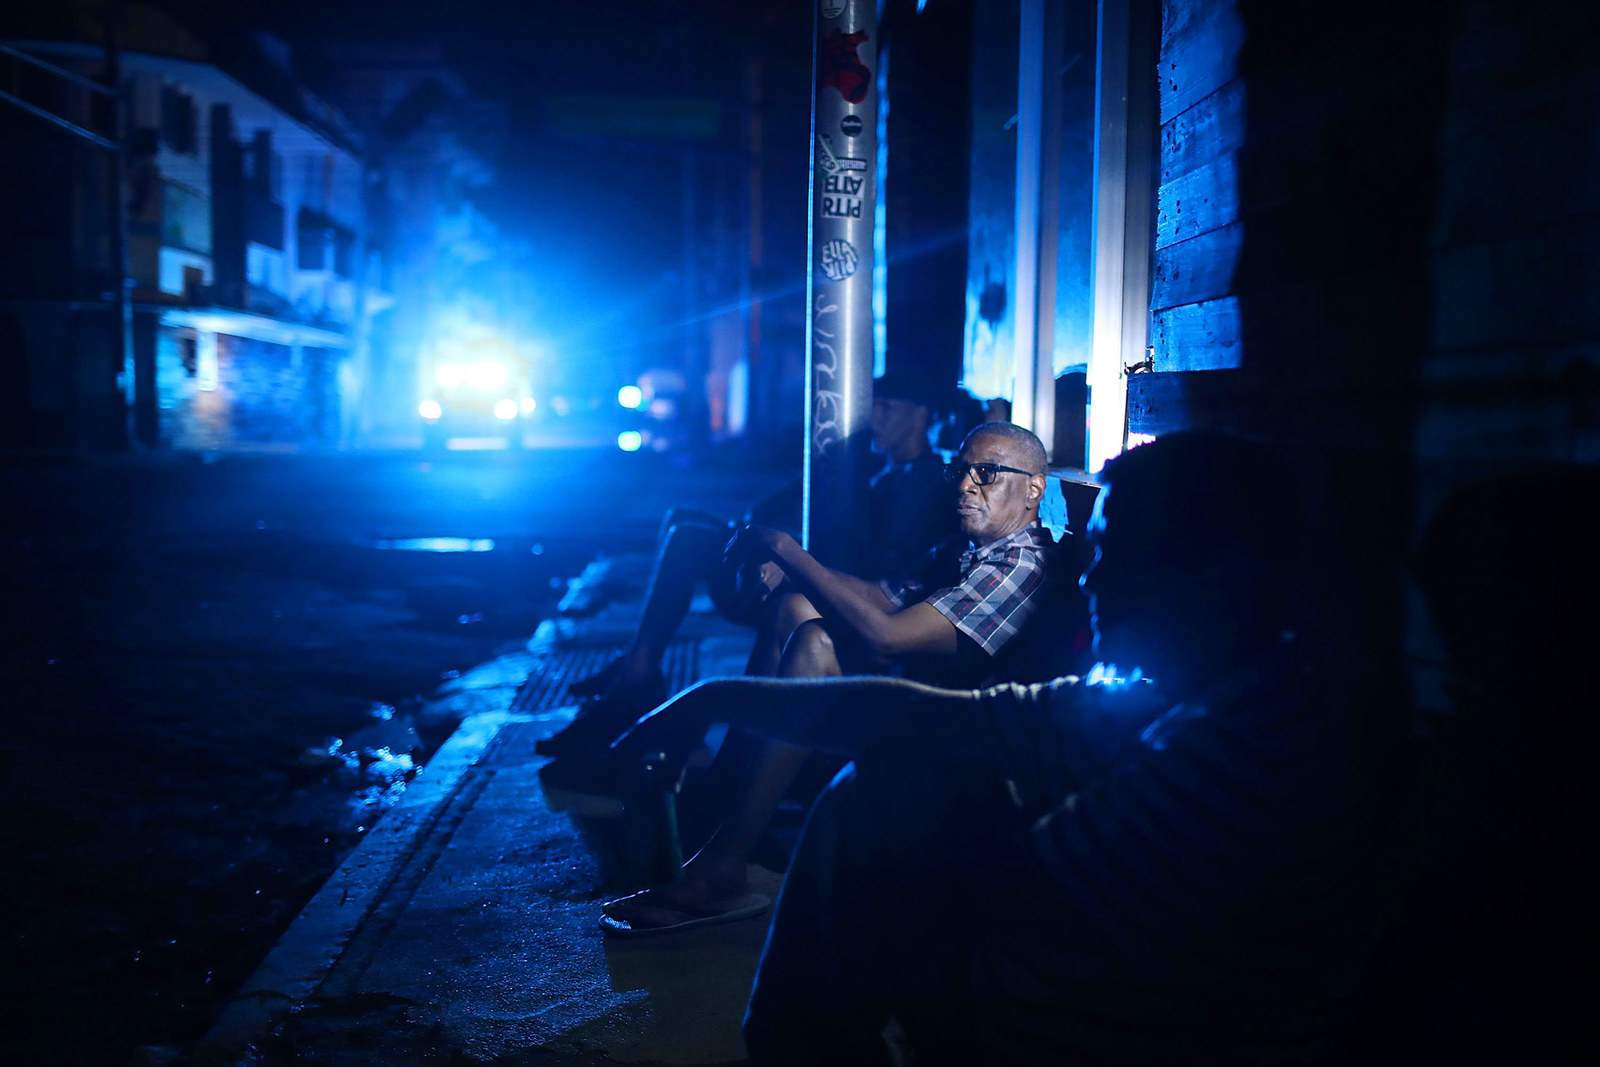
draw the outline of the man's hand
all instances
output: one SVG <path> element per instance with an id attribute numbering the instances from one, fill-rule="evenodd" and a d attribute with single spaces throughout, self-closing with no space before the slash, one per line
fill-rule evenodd
<path id="1" fill-rule="evenodd" d="M 902 610 L 892 602 L 879 584 L 824 567 L 785 532 L 767 527 L 748 525 L 740 528 L 728 544 L 726 559 L 736 565 L 770 561 L 782 570 L 786 579 L 825 617 L 848 628 L 874 659 L 888 659 L 907 654 L 954 654 L 959 649 L 957 629 L 941 612 L 925 603 L 914 604 Z"/>
<path id="2" fill-rule="evenodd" d="M 740 566 L 763 563 L 780 559 L 782 552 L 791 547 L 798 547 L 790 535 L 774 528 L 748 524 L 737 529 L 726 547 L 724 556 L 725 562 Z"/>

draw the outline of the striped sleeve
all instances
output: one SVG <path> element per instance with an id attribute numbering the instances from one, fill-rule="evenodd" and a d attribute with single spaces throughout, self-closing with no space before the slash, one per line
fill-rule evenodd
<path id="1" fill-rule="evenodd" d="M 984 961 L 987 1028 L 999 1062 L 1038 1062 L 1040 1057 L 1204 1059 L 1208 1050 L 1242 1061 L 1300 1047 L 1329 1022 L 1359 963 L 1353 964 L 1365 917 L 1361 877 L 1374 815 L 1370 781 L 1356 738 L 1335 719 L 1292 699 L 1211 709 L 1183 705 L 1163 716 L 1105 773 L 1067 796 L 1032 825 L 1030 845 L 1049 890 L 1051 920 L 996 946 Z"/>

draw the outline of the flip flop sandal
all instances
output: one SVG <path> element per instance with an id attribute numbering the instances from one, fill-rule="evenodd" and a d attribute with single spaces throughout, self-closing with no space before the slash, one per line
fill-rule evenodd
<path id="1" fill-rule="evenodd" d="M 635 926 L 628 922 L 602 914 L 598 922 L 606 936 L 612 938 L 642 938 L 678 932 L 699 927 L 738 921 L 763 915 L 770 909 L 772 901 L 766 894 L 748 893 L 722 902 L 715 908 L 701 909 L 681 904 L 651 904 L 661 910 L 679 913 L 686 917 L 681 921 L 655 926 Z M 654 891 L 646 890 L 607 903 L 617 903 L 642 897 Z"/>

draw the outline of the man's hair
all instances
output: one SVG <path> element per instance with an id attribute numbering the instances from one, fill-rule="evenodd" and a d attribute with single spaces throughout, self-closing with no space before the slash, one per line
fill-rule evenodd
<path id="1" fill-rule="evenodd" d="M 1110 460 L 1101 472 L 1100 481 L 1123 492 L 1140 494 L 1149 515 L 1161 523 L 1170 563 L 1191 570 L 1223 557 L 1242 558 L 1254 563 L 1292 566 L 1300 558 L 1302 519 L 1296 478 L 1288 466 L 1264 446 L 1212 431 L 1181 431 L 1162 436 Z"/>
<path id="2" fill-rule="evenodd" d="M 1009 422 L 993 421 L 978 425 L 963 439 L 962 446 L 982 435 L 1005 438 L 1013 447 L 1020 465 L 1033 473 L 1044 474 L 1047 470 L 1047 459 L 1045 450 L 1040 440 L 1032 431 Z"/>

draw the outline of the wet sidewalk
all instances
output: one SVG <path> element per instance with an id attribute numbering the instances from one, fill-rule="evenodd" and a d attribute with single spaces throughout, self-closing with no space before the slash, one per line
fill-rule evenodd
<path id="1" fill-rule="evenodd" d="M 462 724 L 301 913 L 220 1018 L 195 1056 L 204 1063 L 729 1064 L 744 1062 L 739 1024 L 765 931 L 763 918 L 639 940 L 605 940 L 597 924 L 600 900 L 631 889 L 614 871 L 620 823 L 561 810 L 541 789 L 534 744 L 571 717 L 565 687 L 604 663 L 630 637 L 641 606 L 637 597 L 612 602 L 590 618 L 548 620 L 524 648 L 464 674 L 435 696 Z M 665 662 L 674 684 L 742 671 L 752 634 L 722 620 L 700 600 Z M 752 889 L 775 894 L 780 876 L 755 868 Z"/>

